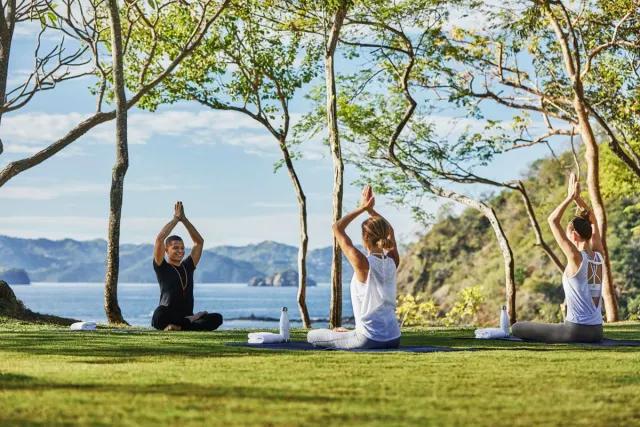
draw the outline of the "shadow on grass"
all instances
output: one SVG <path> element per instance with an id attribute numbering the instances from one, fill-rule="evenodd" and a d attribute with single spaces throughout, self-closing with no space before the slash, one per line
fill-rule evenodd
<path id="1" fill-rule="evenodd" d="M 60 329 L 39 330 L 0 331 L 0 351 L 11 352 L 23 355 L 48 356 L 52 355 L 79 357 L 70 362 L 75 363 L 104 364 L 137 362 L 139 358 L 150 357 L 175 356 L 195 358 L 254 356 L 270 357 L 277 356 L 278 352 L 264 352 L 251 348 L 226 346 L 227 342 L 246 342 L 246 331 L 188 332 L 165 332 L 149 330 L 119 330 L 100 329 L 96 331 L 75 332 Z M 302 340 L 306 337 L 306 333 L 298 331 L 292 334 L 292 339 Z"/>
<path id="2" fill-rule="evenodd" d="M 73 420 L 67 421 L 61 421 L 59 422 L 47 420 L 42 422 L 37 422 L 30 419 L 23 419 L 11 417 L 0 415 L 0 425 L 4 426 L 21 427 L 68 427 L 74 425 Z M 92 420 L 91 425 L 95 427 L 110 427 L 113 425 L 109 423 L 104 423 L 93 421 Z"/>
<path id="3" fill-rule="evenodd" d="M 0 372 L 0 390 L 3 385 L 10 384 L 16 384 L 25 383 L 33 381 L 33 377 L 27 375 L 11 373 L 6 373 Z"/>
<path id="4" fill-rule="evenodd" d="M 332 395 L 328 392 L 323 393 L 316 390 L 298 390 L 294 391 L 283 388 L 252 386 L 238 386 L 219 384 L 208 386 L 192 383 L 158 383 L 145 385 L 125 384 L 85 384 L 50 382 L 45 382 L 32 377 L 11 374 L 7 375 L 22 377 L 17 380 L 6 375 L 0 375 L 0 389 L 7 391 L 25 391 L 29 392 L 52 391 L 63 393 L 67 391 L 75 393 L 79 392 L 96 399 L 103 398 L 94 394 L 111 393 L 119 396 L 134 395 L 156 395 L 198 400 L 209 399 L 254 399 L 272 402 L 327 403 L 341 401 L 344 397 Z"/>
<path id="5" fill-rule="evenodd" d="M 181 335 L 151 332 L 131 335 L 119 334 L 112 334 L 107 331 L 80 332 L 60 331 L 26 331 L 15 333 L 0 332 L 0 351 L 6 351 L 34 355 L 56 355 L 86 357 L 103 357 L 115 362 L 114 357 L 121 358 L 120 363 L 126 363 L 126 359 L 149 356 L 163 356 L 186 355 L 190 357 L 202 357 L 223 356 L 234 351 L 225 348 L 222 343 L 233 338 L 226 334 L 199 334 L 181 334 Z M 235 353 L 247 353 L 247 351 L 235 351 Z"/>

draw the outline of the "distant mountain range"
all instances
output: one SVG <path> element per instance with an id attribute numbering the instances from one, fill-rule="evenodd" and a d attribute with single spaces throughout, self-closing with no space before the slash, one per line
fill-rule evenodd
<path id="1" fill-rule="evenodd" d="M 0 236 L 0 270 L 21 269 L 26 271 L 32 282 L 103 282 L 105 274 L 105 257 L 107 245 L 105 240 L 99 239 L 90 241 L 34 239 L 28 239 Z M 244 246 L 221 246 L 205 250 L 195 274 L 195 281 L 202 283 L 247 283 L 252 277 L 270 275 L 290 269 L 297 270 L 297 247 L 271 241 L 266 241 L 261 243 Z M 155 283 L 156 279 L 152 266 L 153 245 L 149 244 L 123 244 L 120 249 L 120 282 L 147 283 Z M 309 276 L 318 282 L 330 282 L 331 247 L 327 247 L 308 251 L 307 268 Z M 348 282 L 354 272 L 344 259 L 343 266 L 343 279 Z"/>

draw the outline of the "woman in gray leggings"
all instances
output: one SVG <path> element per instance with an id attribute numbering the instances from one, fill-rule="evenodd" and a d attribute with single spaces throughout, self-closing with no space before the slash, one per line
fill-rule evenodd
<path id="1" fill-rule="evenodd" d="M 389 223 L 373 209 L 375 201 L 371 188 L 367 185 L 363 191 L 360 207 L 342 218 L 333 225 L 334 236 L 354 270 L 354 275 L 350 286 L 351 298 L 355 322 L 355 330 L 348 330 L 343 328 L 311 330 L 307 337 L 308 342 L 318 347 L 337 349 L 372 349 L 395 348 L 399 346 L 400 330 L 395 312 L 396 304 L 396 272 L 399 261 L 393 229 Z M 366 255 L 356 248 L 345 231 L 347 226 L 357 217 L 366 212 L 371 216 L 361 224 L 363 245 L 367 252 Z"/>
<path id="2" fill-rule="evenodd" d="M 580 187 L 575 175 L 571 174 L 569 181 L 568 196 L 549 216 L 548 221 L 553 234 L 567 259 L 565 270 L 562 277 L 562 282 L 567 304 L 567 316 L 564 324 L 549 324 L 529 322 L 517 322 L 512 327 L 512 334 L 519 338 L 551 343 L 574 342 L 597 342 L 603 339 L 602 314 L 602 289 L 603 259 L 601 254 L 603 250 L 597 220 L 580 195 Z M 560 221 L 566 209 L 574 201 L 581 212 L 572 219 L 564 230 Z"/>

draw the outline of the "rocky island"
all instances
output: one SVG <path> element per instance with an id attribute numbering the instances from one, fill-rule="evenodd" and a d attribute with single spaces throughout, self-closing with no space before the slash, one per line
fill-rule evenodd
<path id="1" fill-rule="evenodd" d="M 260 287 L 264 286 L 281 287 L 294 287 L 298 286 L 298 281 L 299 279 L 298 272 L 294 270 L 287 270 L 282 272 L 278 272 L 269 276 L 255 276 L 250 279 L 249 286 L 253 286 Z M 307 276 L 306 286 L 316 286 L 317 284 L 314 280 Z"/>
<path id="2" fill-rule="evenodd" d="M 10 268 L 8 269 L 0 269 L 0 280 L 4 281 L 11 285 L 30 285 L 31 281 L 26 271 L 22 269 Z"/>

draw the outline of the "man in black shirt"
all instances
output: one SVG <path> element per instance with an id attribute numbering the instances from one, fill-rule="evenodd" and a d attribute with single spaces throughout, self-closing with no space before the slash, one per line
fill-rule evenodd
<path id="1" fill-rule="evenodd" d="M 160 302 L 153 314 L 152 321 L 152 326 L 157 329 L 166 330 L 200 330 L 211 331 L 216 329 L 221 325 L 223 320 L 221 314 L 203 312 L 193 313 L 194 300 L 193 295 L 193 274 L 202 254 L 204 240 L 195 228 L 185 216 L 182 202 L 176 202 L 174 209 L 174 217 L 160 232 L 155 240 L 153 265 L 160 287 Z M 184 241 L 177 235 L 168 236 L 178 222 L 182 222 L 189 233 L 193 243 L 193 247 L 189 256 L 183 260 L 185 250 Z"/>

